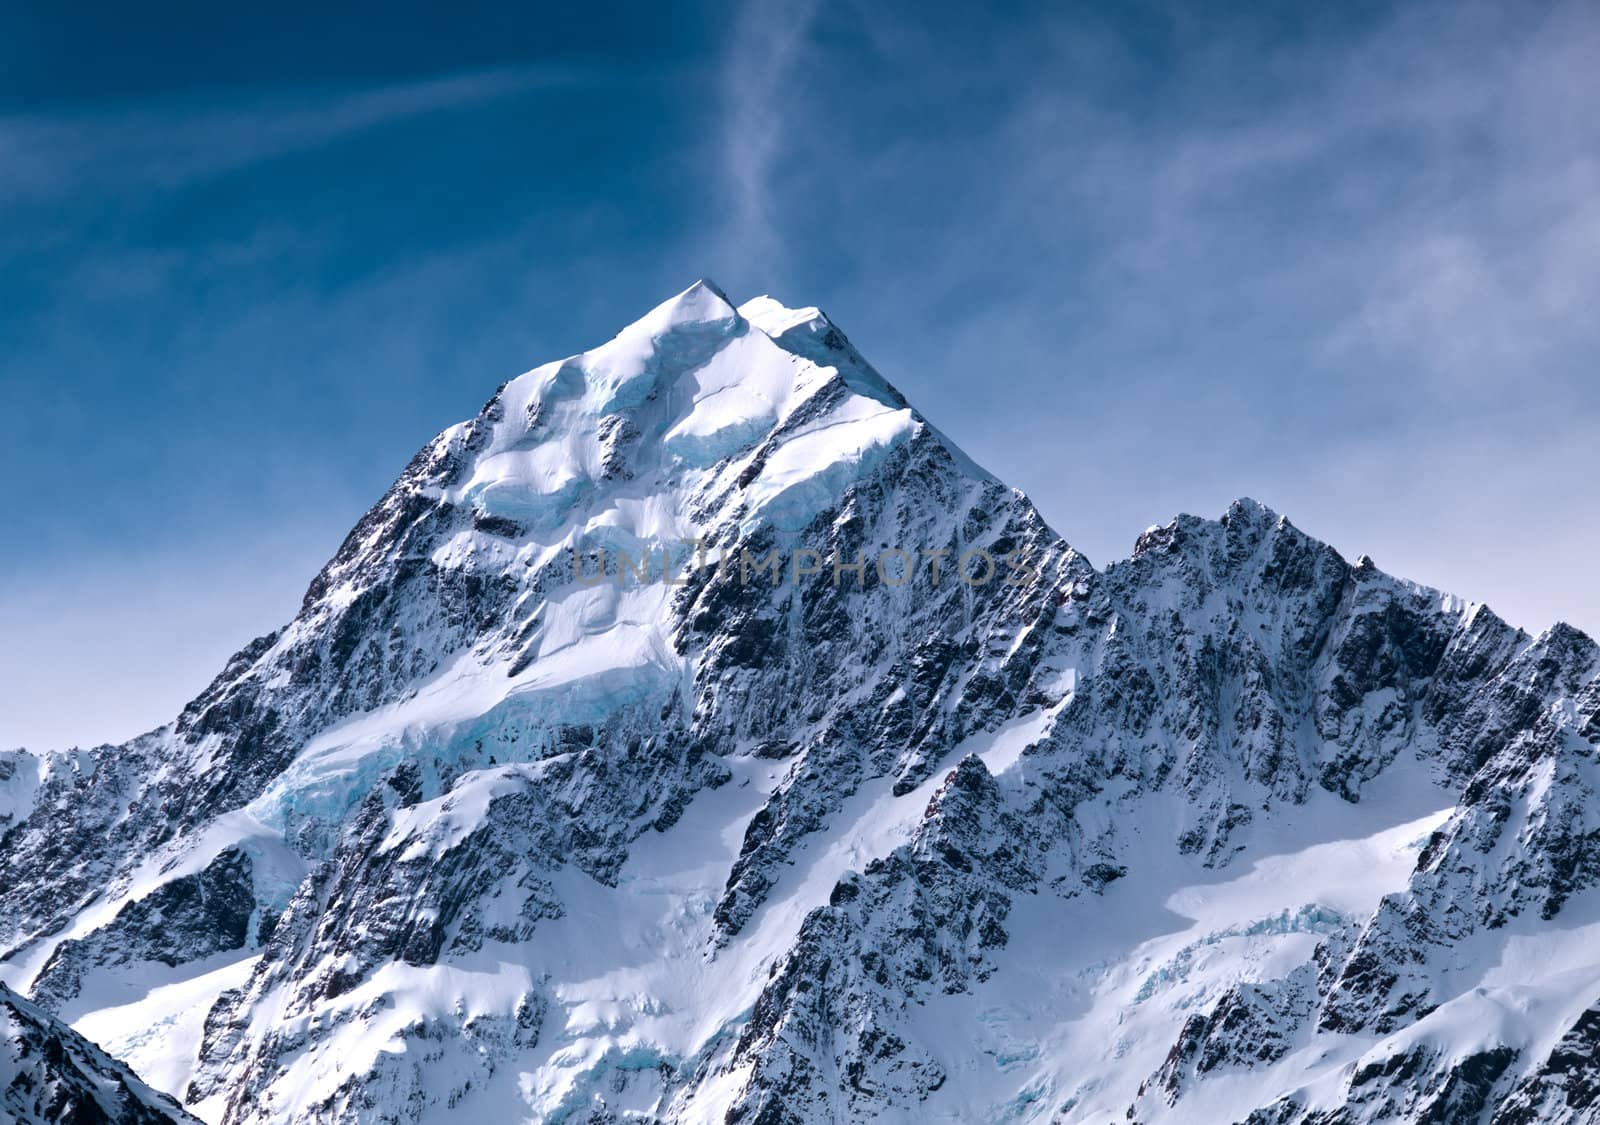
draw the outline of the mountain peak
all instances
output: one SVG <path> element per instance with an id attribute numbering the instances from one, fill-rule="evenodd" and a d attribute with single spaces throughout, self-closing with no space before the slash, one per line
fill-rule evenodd
<path id="1" fill-rule="evenodd" d="M 619 338 L 642 333 L 652 336 L 658 336 L 675 329 L 703 325 L 729 328 L 741 320 L 739 313 L 725 293 L 712 280 L 701 278 L 684 290 L 658 305 L 619 334 Z"/>
<path id="2" fill-rule="evenodd" d="M 776 341 L 797 328 L 808 328 L 819 330 L 832 326 L 831 322 L 819 308 L 812 306 L 793 308 L 787 306 L 772 296 L 764 294 L 744 302 L 738 309 L 739 314 Z"/>
<path id="3" fill-rule="evenodd" d="M 1284 517 L 1268 506 L 1248 496 L 1244 496 L 1233 500 L 1223 518 L 1223 522 L 1244 522 L 1250 524 L 1267 524 L 1280 522 Z"/>

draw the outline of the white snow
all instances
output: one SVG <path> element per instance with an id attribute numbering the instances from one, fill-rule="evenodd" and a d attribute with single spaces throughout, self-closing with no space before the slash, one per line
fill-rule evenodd
<path id="1" fill-rule="evenodd" d="M 37 792 L 42 782 L 46 767 L 46 760 L 25 750 L 0 751 L 0 831 L 8 824 L 24 820 L 31 813 Z"/>
<path id="2" fill-rule="evenodd" d="M 141 971 L 150 988 L 142 997 L 120 1006 L 100 1008 L 80 1015 L 72 1025 L 80 1033 L 129 1066 L 152 1087 L 180 1095 L 191 1081 L 207 1013 L 223 991 L 245 984 L 258 957 L 214 958 L 198 966 L 184 966 L 186 974 L 177 980 L 166 966 L 142 966 Z M 190 1107 L 203 1120 L 214 1120 L 216 1115 Z"/>
<path id="3" fill-rule="evenodd" d="M 1448 808 L 1369 831 L 1374 818 L 1363 810 L 1346 817 L 1332 803 L 1308 812 L 1312 838 L 1352 829 L 1360 834 L 1298 848 L 1268 839 L 1220 875 L 1193 863 L 1133 868 L 1128 877 L 1108 885 L 1103 897 L 1088 894 L 1067 902 L 1049 895 L 1021 899 L 1006 925 L 1011 937 L 997 975 L 970 995 L 931 999 L 914 1033 L 937 1044 L 959 1075 L 928 1107 L 927 1120 L 1055 1120 L 1087 1123 L 1121 1119 L 1143 1081 L 1162 1063 L 1186 1014 L 1203 1009 L 1236 980 L 1270 980 L 1305 960 L 1318 939 L 1343 916 L 1358 917 L 1374 908 L 1382 895 L 1402 887 L 1424 839 L 1451 812 Z M 1170 1118 L 1175 1122 L 1238 1120 L 1287 1083 L 1264 1084 L 1256 1071 L 1237 1106 L 1185 1099 Z M 1292 824 L 1278 823 L 1284 840 L 1293 835 Z M 1159 806 L 1147 813 L 1160 820 Z"/>

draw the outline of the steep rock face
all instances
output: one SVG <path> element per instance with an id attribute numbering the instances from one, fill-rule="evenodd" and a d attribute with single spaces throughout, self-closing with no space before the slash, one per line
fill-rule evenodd
<path id="1" fill-rule="evenodd" d="M 1600 876 L 1600 771 L 1595 745 L 1580 734 L 1587 717 L 1575 702 L 1593 691 L 1600 668 L 1600 648 L 1581 634 L 1562 625 L 1517 653 L 1462 714 L 1480 719 L 1476 729 L 1458 720 L 1450 732 L 1469 746 L 1469 762 L 1478 758 L 1478 748 L 1500 744 L 1467 780 L 1457 815 L 1429 841 L 1406 893 L 1388 898 L 1348 952 L 1327 958 L 1337 974 L 1319 1020 L 1322 1027 L 1337 1030 L 1393 1030 L 1402 1020 L 1435 1008 L 1448 986 L 1434 979 L 1429 967 L 1444 949 L 1461 943 L 1479 929 L 1498 930 L 1526 911 L 1550 921 L 1573 895 L 1593 887 Z"/>
<path id="2" fill-rule="evenodd" d="M 148 1087 L 130 1071 L 74 1031 L 0 984 L 0 1117 L 15 1125 L 180 1125 L 196 1122 L 174 1100 Z"/>
<path id="3" fill-rule="evenodd" d="M 1056 872 L 1047 889 L 1069 898 L 1124 877 L 1151 828 L 1207 867 L 1224 866 L 1249 845 L 1254 820 L 1278 820 L 1318 789 L 1353 803 L 1404 755 L 1443 779 L 1467 777 L 1458 810 L 1423 847 L 1408 888 L 1382 901 L 1369 919 L 1315 926 L 1327 936 L 1289 976 L 1227 983 L 1202 1014 L 1186 1018 L 1155 1080 L 1142 1083 L 1133 1116 L 1195 1113 L 1182 1094 L 1211 1074 L 1266 1068 L 1325 1033 L 1395 1032 L 1462 990 L 1462 976 L 1446 970 L 1476 926 L 1504 925 L 1504 916 L 1532 908 L 1548 921 L 1570 896 L 1592 886 L 1589 770 L 1595 747 L 1577 736 L 1595 680 L 1591 644 L 1563 627 L 1532 642 L 1481 610 L 1386 577 L 1366 562 L 1353 566 L 1259 506 L 1242 502 L 1218 524 L 1184 518 L 1142 536 L 1132 559 L 1063 593 L 1047 647 L 1052 661 L 1076 669 L 1075 698 L 1019 757 L 1030 782 L 1006 786 L 1004 842 L 1010 848 L 1038 847 L 1026 867 Z M 890 1105 L 913 1091 L 886 1057 L 919 1059 L 915 1078 L 940 1072 L 905 1030 L 878 1033 L 871 1042 L 805 1037 L 825 1022 L 804 1014 L 824 998 L 827 1012 L 894 1012 L 914 990 L 901 981 L 838 969 L 908 945 L 892 910 L 868 908 L 856 926 L 837 905 L 809 920 L 799 949 L 764 998 L 783 995 L 810 1055 L 779 1035 L 740 1044 L 755 1055 L 744 1103 L 769 1120 L 808 1120 L 860 1111 L 850 1102 L 814 1106 L 817 1074 L 879 1073 L 875 1088 Z M 1348 1120 L 1448 1120 L 1470 1101 L 1484 1106 L 1518 1053 L 1502 1044 L 1464 1057 L 1448 1050 L 1424 1052 L 1395 1080 L 1380 1066 L 1350 1075 L 1343 1095 Z M 879 864 L 834 892 L 878 906 L 896 880 Z M 812 985 L 803 991 L 787 979 L 807 966 Z M 1013 892 L 993 875 L 984 884 L 996 896 Z M 795 1063 L 822 1053 L 833 1069 Z M 932 874 L 916 884 L 923 895 L 941 882 Z M 1483 917 L 1456 924 L 1454 915 L 1475 910 Z M 1330 1112 L 1309 1103 L 1294 1112 Z"/>
<path id="4" fill-rule="evenodd" d="M 868 864 L 861 876 L 847 876 L 833 888 L 828 906 L 808 916 L 789 955 L 775 969 L 739 1039 L 734 1058 L 754 1060 L 743 1097 L 728 1114 L 729 1121 L 791 1122 L 868 1117 L 892 1108 L 911 1111 L 948 1080 L 944 1063 L 904 1037 L 903 1014 L 929 991 L 961 992 L 989 976 L 1007 939 L 1005 923 L 1014 893 L 1034 889 L 1041 874 L 1029 866 L 1038 857 L 1021 818 L 1007 810 L 993 778 L 978 757 L 966 757 L 934 793 L 911 842 Z"/>
<path id="5" fill-rule="evenodd" d="M 1538 1064 L 1528 1072 L 1495 1110 L 1491 1125 L 1530 1125 L 1535 1122 L 1573 1122 L 1591 1119 L 1600 1109 L 1600 1008 L 1590 1007 L 1584 1011 Z"/>
<path id="6" fill-rule="evenodd" d="M 1528 1057 L 1545 1028 L 1500 1027 L 1485 1041 L 1479 1028 L 1463 1036 L 1463 1025 L 1474 1018 L 1503 1023 L 1506 1005 L 1525 1005 L 1516 992 L 1535 994 L 1561 980 L 1566 965 L 1527 969 L 1525 979 L 1507 980 L 1495 973 L 1497 962 L 1542 927 L 1552 951 L 1587 942 L 1596 884 L 1596 744 L 1584 734 L 1600 669 L 1594 642 L 1563 625 L 1531 641 L 1478 610 L 1451 640 L 1420 710 L 1439 724 L 1428 734 L 1449 777 L 1466 777 L 1452 815 L 1425 839 L 1406 887 L 1384 897 L 1371 917 L 1329 936 L 1295 976 L 1314 969 L 1320 978 L 1316 1011 L 1283 1009 L 1270 1022 L 1291 1021 L 1293 1043 L 1308 1047 L 1350 1034 L 1381 1037 L 1322 1104 L 1290 1098 L 1262 1118 L 1275 1121 L 1472 1121 L 1489 1112 L 1512 1119 L 1549 1094 L 1540 1077 L 1569 1058 L 1556 1048 L 1543 1066 Z M 1208 1030 L 1230 1014 L 1228 997 L 1198 1022 Z M 1174 1055 L 1187 1054 L 1194 1029 L 1187 1025 Z M 1553 1100 L 1550 1120 L 1574 1119 Z M 1594 980 L 1580 969 L 1573 983 L 1592 989 Z M 1575 898 L 1585 903 L 1576 915 L 1562 913 Z M 1258 1019 L 1243 1043 L 1269 1023 Z M 1581 1037 L 1581 1015 L 1572 1031 Z"/>
<path id="7" fill-rule="evenodd" d="M 152 961 L 171 966 L 244 947 L 250 936 L 250 923 L 255 912 L 249 856 L 231 847 L 212 860 L 203 871 L 168 881 L 148 895 L 125 904 L 111 922 L 81 939 L 66 940 L 57 946 L 32 985 L 35 1000 L 57 1010 L 80 994 L 83 969 Z"/>
<path id="8" fill-rule="evenodd" d="M 1244 1068 L 1276 1062 L 1293 1050 L 1298 1028 L 1309 1013 L 1311 991 L 1307 974 L 1301 973 L 1297 978 L 1260 982 L 1241 982 L 1229 988 L 1208 1013 L 1191 1015 L 1184 1023 L 1177 1040 L 1155 1079 L 1168 1104 L 1175 1105 L 1187 1088 L 1226 1067 Z"/>
<path id="9" fill-rule="evenodd" d="M 1487 611 L 1346 559 L 1256 502 L 1237 501 L 1219 521 L 1183 516 L 1141 535 L 1130 558 L 1098 572 L 1049 529 L 1025 498 L 982 471 L 906 404 L 822 314 L 760 298 L 737 308 L 702 282 L 594 350 L 526 372 L 424 448 L 313 581 L 293 622 L 241 650 L 174 724 L 119 748 L 0 758 L 0 976 L 69 1018 L 100 1028 L 209 1121 L 619 1120 L 797 1122 L 868 1119 L 1439 1121 L 1587 1113 L 1586 1021 L 1600 978 L 1582 951 L 1595 936 L 1600 664 L 1593 641 L 1563 626 L 1532 639 Z"/>

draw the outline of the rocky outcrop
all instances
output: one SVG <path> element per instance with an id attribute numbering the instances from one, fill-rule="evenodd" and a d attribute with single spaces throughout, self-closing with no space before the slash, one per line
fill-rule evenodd
<path id="1" fill-rule="evenodd" d="M 151 1089 L 129 1070 L 72 1030 L 0 983 L 0 1117 L 15 1125 L 196 1125 L 197 1121 L 172 1099 Z"/>

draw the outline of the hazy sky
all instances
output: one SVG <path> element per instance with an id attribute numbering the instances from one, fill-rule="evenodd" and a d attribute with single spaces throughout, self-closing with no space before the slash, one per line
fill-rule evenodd
<path id="1" fill-rule="evenodd" d="M 109 5 L 101 12 L 35 1 L 0 7 L 0 465 L 0 747 L 121 740 L 171 718 L 241 644 L 292 617 L 308 579 L 419 446 L 524 368 L 589 347 L 703 274 L 731 293 L 822 306 L 924 413 L 993 471 L 1030 493 L 1057 530 L 1101 565 L 1125 554 L 1139 531 L 1182 510 L 1216 516 L 1237 495 L 1254 495 L 1347 554 L 1481 601 L 1535 631 L 1561 617 L 1600 634 L 1595 558 L 1600 546 L 1600 8 L 1590 3 L 1082 4 L 799 3 L 763 5 Z"/>

